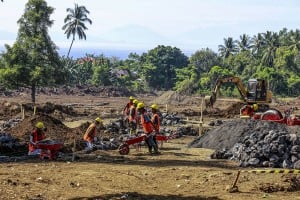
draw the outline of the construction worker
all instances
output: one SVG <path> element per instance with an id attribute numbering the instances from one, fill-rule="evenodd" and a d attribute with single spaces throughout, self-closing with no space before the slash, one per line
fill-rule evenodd
<path id="1" fill-rule="evenodd" d="M 251 118 L 258 109 L 258 105 L 256 104 L 252 104 L 254 105 L 246 105 L 242 107 L 241 112 L 242 116 L 247 116 Z"/>
<path id="2" fill-rule="evenodd" d="M 29 155 L 37 155 L 41 153 L 41 149 L 37 149 L 36 146 L 36 144 L 40 141 L 45 139 L 45 133 L 46 129 L 43 122 L 37 122 L 35 126 L 35 128 L 30 135 L 29 148 L 28 156 Z"/>
<path id="3" fill-rule="evenodd" d="M 158 106 L 157 104 L 153 104 L 151 105 L 151 109 L 152 115 L 151 120 L 154 128 L 155 134 L 159 134 L 160 130 L 160 118 L 158 112 Z M 154 141 L 156 144 L 157 145 L 156 137 L 154 135 Z"/>
<path id="4" fill-rule="evenodd" d="M 104 124 L 103 123 L 102 118 L 98 117 L 94 120 L 94 122 L 90 124 L 85 133 L 83 138 L 86 142 L 87 145 L 86 150 L 92 150 L 93 148 L 93 143 L 98 141 L 98 138 L 96 136 L 96 132 L 98 127 Z"/>
<path id="5" fill-rule="evenodd" d="M 123 111 L 124 112 L 124 116 L 126 116 L 128 118 L 130 108 L 133 104 L 133 101 L 136 99 L 132 96 L 130 96 L 129 99 L 129 101 L 126 105 Z"/>
<path id="6" fill-rule="evenodd" d="M 155 135 L 154 128 L 153 123 L 152 125 L 151 119 L 146 110 L 144 107 L 144 103 L 140 102 L 139 104 L 138 102 L 137 108 L 140 114 L 140 121 L 143 128 L 143 132 L 146 134 L 146 138 L 145 141 L 148 146 L 149 152 L 150 153 L 158 154 L 159 153 L 157 144 L 155 143 L 153 139 Z M 154 152 L 151 151 L 154 150 Z"/>
<path id="7" fill-rule="evenodd" d="M 128 116 L 129 121 L 130 135 L 132 135 L 136 134 L 137 126 L 138 117 L 138 113 L 137 108 L 138 100 L 134 99 L 136 100 L 133 100 L 133 104 L 130 108 L 129 113 L 129 118 Z"/>

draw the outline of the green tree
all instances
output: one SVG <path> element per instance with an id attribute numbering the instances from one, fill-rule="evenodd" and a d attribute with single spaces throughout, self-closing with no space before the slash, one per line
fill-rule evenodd
<path id="1" fill-rule="evenodd" d="M 92 22 L 87 16 L 89 13 L 85 6 L 78 6 L 78 4 L 75 4 L 75 8 L 74 9 L 68 8 L 67 9 L 68 14 L 64 20 L 65 25 L 61 28 L 64 30 L 65 30 L 65 35 L 66 33 L 68 40 L 71 35 L 72 35 L 72 40 L 67 56 L 68 58 L 70 53 L 74 40 L 75 42 L 75 36 L 78 35 L 79 40 L 84 39 L 86 40 L 86 36 L 85 31 L 86 30 L 88 29 L 85 24 L 87 22 L 91 24 L 92 24 Z"/>
<path id="2" fill-rule="evenodd" d="M 237 51 L 238 52 L 237 44 L 236 43 L 238 42 L 232 39 L 234 38 L 230 37 L 226 38 L 228 39 L 224 38 L 224 45 L 219 45 L 218 48 L 219 53 L 222 58 L 226 58 L 230 56 L 230 55 L 234 55 Z"/>
<path id="3" fill-rule="evenodd" d="M 17 87 L 21 86 L 26 87 L 31 87 L 31 94 L 32 102 L 35 103 L 35 99 L 36 87 L 51 84 L 57 83 L 64 80 L 63 71 L 60 67 L 60 60 L 57 52 L 57 48 L 48 34 L 48 29 L 53 23 L 49 16 L 52 14 L 54 9 L 48 6 L 45 0 L 29 0 L 25 7 L 25 11 L 21 18 L 18 21 L 19 27 L 17 39 L 13 46 L 5 45 L 7 51 L 2 56 L 4 63 L 0 70 L 1 81 L 9 87 Z"/>
<path id="4" fill-rule="evenodd" d="M 245 34 L 244 34 L 240 36 L 240 40 L 238 41 L 237 42 L 240 53 L 242 51 L 246 51 L 250 50 L 251 46 L 252 48 L 251 40 L 249 36 Z"/>
<path id="5" fill-rule="evenodd" d="M 188 66 L 188 57 L 183 54 L 179 48 L 168 46 L 160 45 L 155 48 L 151 50 L 146 54 L 142 55 L 141 60 L 145 60 L 142 66 L 151 66 L 152 71 L 147 71 L 147 74 L 151 77 L 147 77 L 149 86 L 155 89 L 164 89 L 168 90 L 174 87 L 176 80 L 176 69 L 182 68 Z M 148 70 L 150 68 L 145 68 Z"/>
<path id="6" fill-rule="evenodd" d="M 278 34 L 273 32 L 267 31 L 267 32 L 262 35 L 264 35 L 265 45 L 263 51 L 262 64 L 269 67 L 273 67 L 274 65 L 275 56 L 277 48 L 280 46 L 279 42 L 279 38 Z"/>

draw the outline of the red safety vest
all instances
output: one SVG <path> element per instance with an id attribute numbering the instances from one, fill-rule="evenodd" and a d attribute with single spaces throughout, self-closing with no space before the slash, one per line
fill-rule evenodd
<path id="1" fill-rule="evenodd" d="M 86 131 L 83 138 L 85 141 L 92 142 L 94 138 L 96 135 L 96 125 L 97 124 L 94 123 L 90 124 L 90 125 Z"/>
<path id="2" fill-rule="evenodd" d="M 141 118 L 141 122 L 143 129 L 144 133 L 149 134 L 153 132 L 153 126 L 151 122 L 151 120 L 149 116 L 146 112 L 145 110 L 143 114 L 142 112 Z"/>
<path id="3" fill-rule="evenodd" d="M 151 120 L 154 126 L 155 131 L 159 132 L 160 128 L 160 118 L 158 114 L 156 113 L 154 113 Z"/>
<path id="4" fill-rule="evenodd" d="M 33 141 L 31 141 L 35 143 L 42 140 L 45 139 L 45 135 L 43 131 L 39 134 L 37 130 L 38 129 L 34 129 L 31 134 L 32 138 L 33 136 Z M 36 149 L 34 145 L 30 143 L 29 144 L 29 151 L 32 152 Z"/>

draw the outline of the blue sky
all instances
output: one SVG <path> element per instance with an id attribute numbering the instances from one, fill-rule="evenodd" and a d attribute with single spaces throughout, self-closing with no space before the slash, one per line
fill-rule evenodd
<path id="1" fill-rule="evenodd" d="M 237 40 L 244 32 L 250 36 L 252 36 L 260 32 L 273 31 L 277 32 L 285 27 L 289 30 L 300 29 L 300 0 L 76 0 L 47 0 L 48 5 L 55 8 L 54 14 L 51 15 L 51 19 L 54 20 L 54 24 L 50 29 L 49 33 L 54 43 L 60 48 L 68 48 L 70 44 L 71 40 L 67 40 L 61 27 L 63 26 L 63 20 L 66 15 L 66 8 L 73 8 L 75 3 L 81 5 L 85 5 L 90 12 L 89 18 L 93 21 L 93 25 L 87 25 L 90 30 L 86 30 L 87 40 L 75 41 L 73 48 L 78 50 L 93 49 L 149 50 L 159 45 L 169 45 L 177 47 L 184 51 L 193 51 L 208 47 L 216 52 L 219 44 L 223 44 L 223 38 L 232 37 Z M 3 49 L 4 43 L 12 44 L 16 38 L 18 29 L 17 21 L 24 12 L 25 5 L 28 0 L 5 0 L 0 5 L 0 49 Z"/>

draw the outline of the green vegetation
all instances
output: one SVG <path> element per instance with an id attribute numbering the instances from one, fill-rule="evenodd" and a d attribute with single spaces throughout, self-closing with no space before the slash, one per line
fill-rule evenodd
<path id="1" fill-rule="evenodd" d="M 65 35 L 66 33 L 68 40 L 71 35 L 72 35 L 72 40 L 67 56 L 68 58 L 72 47 L 73 43 L 75 40 L 75 36 L 78 35 L 79 40 L 84 39 L 86 39 L 86 35 L 84 31 L 88 29 L 87 28 L 85 25 L 85 22 L 92 24 L 92 22 L 87 16 L 89 13 L 85 6 L 78 6 L 78 4 L 75 4 L 75 8 L 73 9 L 69 8 L 68 7 L 66 11 L 69 13 L 64 20 L 65 25 L 61 28 L 64 30 L 65 30 Z"/>
<path id="2" fill-rule="evenodd" d="M 206 94 L 210 92 L 218 77 L 230 75 L 238 76 L 245 82 L 251 78 L 262 78 L 268 80 L 270 89 L 276 96 L 287 97 L 294 97 L 300 95 L 300 30 L 288 30 L 284 28 L 278 32 L 271 32 L 259 33 L 251 37 L 246 34 L 242 34 L 237 41 L 233 37 L 224 38 L 224 43 L 219 45 L 218 53 L 207 48 L 199 49 L 189 57 L 176 47 L 160 45 L 141 55 L 132 52 L 125 61 L 114 57 L 109 58 L 102 55 L 87 55 L 83 58 L 77 59 L 59 57 L 55 45 L 51 40 L 48 34 L 48 28 L 54 23 L 49 19 L 54 9 L 48 6 L 44 0 L 29 0 L 26 6 L 25 12 L 18 22 L 19 26 L 18 38 L 12 47 L 6 44 L 6 52 L 0 56 L 0 84 L 9 87 L 32 87 L 32 99 L 34 103 L 35 87 L 54 85 L 77 85 L 92 84 L 98 86 L 110 86 L 125 87 L 134 92 L 139 92 L 157 90 L 174 90 L 186 94 Z M 66 9 L 69 13 L 65 19 L 63 29 L 68 38 L 72 35 L 72 42 L 68 53 L 69 54 L 76 35 L 81 39 L 85 39 L 86 22 L 93 23 L 86 15 L 90 13 L 85 7 L 75 4 L 75 9 Z M 222 92 L 227 95 L 238 96 L 238 92 L 232 86 L 227 86 Z"/>

